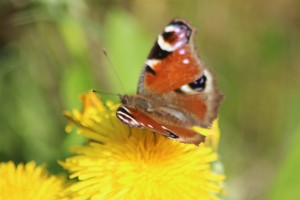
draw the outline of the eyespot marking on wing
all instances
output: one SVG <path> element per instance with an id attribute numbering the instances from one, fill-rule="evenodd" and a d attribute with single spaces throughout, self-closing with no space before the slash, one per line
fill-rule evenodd
<path id="1" fill-rule="evenodd" d="M 198 79 L 197 80 L 192 82 L 188 84 L 186 84 L 182 86 L 178 89 L 175 90 L 175 92 L 181 93 L 194 94 L 198 94 L 196 93 L 204 91 L 206 87 L 206 83 L 207 77 L 204 75 L 202 76 Z"/>
<path id="2" fill-rule="evenodd" d="M 189 41 L 192 31 L 190 27 L 185 23 L 181 21 L 179 21 L 173 20 L 169 25 L 165 27 L 164 32 L 160 35 L 158 36 L 157 43 L 160 47 L 161 49 L 165 51 L 172 52 L 183 46 L 183 45 Z"/>

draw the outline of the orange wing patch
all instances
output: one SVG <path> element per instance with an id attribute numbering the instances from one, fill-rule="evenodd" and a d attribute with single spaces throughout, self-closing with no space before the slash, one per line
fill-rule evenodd
<path id="1" fill-rule="evenodd" d="M 156 64 L 152 66 L 156 74 L 154 75 L 150 73 L 145 74 L 145 84 L 144 84 L 146 88 L 154 93 L 166 93 L 172 91 L 181 87 L 182 85 L 187 84 L 192 82 L 201 75 L 199 64 L 190 51 L 188 44 L 185 44 L 183 47 L 178 49 L 172 53 L 166 58 L 160 61 Z"/>
<path id="2" fill-rule="evenodd" d="M 194 95 L 184 96 L 178 95 L 179 100 L 177 101 L 181 104 L 177 105 L 181 108 L 183 108 L 187 111 L 185 112 L 191 113 L 197 116 L 200 120 L 204 120 L 207 113 L 207 104 L 205 101 L 204 96 Z"/>

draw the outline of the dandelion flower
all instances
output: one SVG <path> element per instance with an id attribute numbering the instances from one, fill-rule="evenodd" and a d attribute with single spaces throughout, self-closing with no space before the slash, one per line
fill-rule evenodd
<path id="1" fill-rule="evenodd" d="M 212 171 L 212 163 L 217 162 L 217 154 L 214 146 L 217 142 L 216 139 L 210 138 L 212 145 L 207 145 L 201 144 L 199 147 L 192 144 L 185 144 L 177 142 L 150 131 L 136 128 L 131 129 L 116 118 L 115 113 L 117 105 L 107 101 L 104 106 L 94 93 L 89 93 L 82 96 L 83 108 L 82 112 L 75 110 L 71 113 L 67 112 L 66 115 L 72 122 L 78 125 L 78 133 L 87 138 L 89 142 L 83 146 L 73 148 L 72 150 L 76 155 L 65 160 L 61 165 L 70 172 L 70 178 L 76 178 L 78 181 L 71 185 L 66 191 L 75 194 L 74 199 L 141 199 L 145 200 L 160 199 L 186 199 L 215 200 L 220 199 L 219 195 L 224 192 L 223 183 L 225 176 L 222 174 L 217 174 Z M 216 123 L 211 131 L 218 131 Z M 66 128 L 70 131 L 70 125 Z M 214 134 L 218 136 L 219 132 Z"/>
<path id="2" fill-rule="evenodd" d="M 53 175 L 48 174 L 44 167 L 36 166 L 35 162 L 30 162 L 26 164 L 20 164 L 16 166 L 12 161 L 0 163 L 0 199 L 15 200 L 41 200 L 39 199 L 48 200 L 53 200 L 62 199 L 61 195 L 63 191 L 63 186 L 64 180 Z"/>

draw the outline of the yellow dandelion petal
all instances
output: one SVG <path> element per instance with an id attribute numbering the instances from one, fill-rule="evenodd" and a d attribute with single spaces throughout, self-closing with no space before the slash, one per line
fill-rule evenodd
<path id="1" fill-rule="evenodd" d="M 202 135 L 206 136 L 206 144 L 210 144 L 215 148 L 217 148 L 219 144 L 220 134 L 220 132 L 218 124 L 218 119 L 216 119 L 213 123 L 211 127 L 212 128 L 204 128 L 196 126 L 193 126 L 192 129 Z"/>
<path id="2" fill-rule="evenodd" d="M 30 162 L 26 164 L 20 164 L 16 166 L 12 161 L 0 163 L 0 199 L 19 200 L 39 200 L 41 199 L 46 200 L 67 199 L 63 198 L 64 184 L 64 178 L 59 178 L 53 175 L 48 174 L 44 167 L 38 166 L 33 162 Z"/>
<path id="3" fill-rule="evenodd" d="M 215 174 L 212 169 L 212 163 L 216 162 L 218 158 L 216 150 L 213 146 L 201 144 L 199 147 L 192 144 L 185 144 L 177 142 L 146 130 L 132 128 L 132 129 L 122 123 L 116 118 L 115 113 L 117 106 L 111 102 L 107 102 L 104 106 L 94 93 L 88 93 L 82 97 L 84 108 L 81 113 L 73 112 L 72 121 L 76 123 L 79 127 L 78 131 L 88 139 L 89 143 L 83 146 L 71 149 L 76 155 L 67 159 L 59 163 L 71 173 L 70 178 L 76 178 L 79 180 L 66 189 L 68 193 L 73 193 L 77 199 L 141 199 L 145 200 L 160 199 L 186 199 L 217 200 L 224 190 L 223 183 L 225 176 L 222 174 Z M 213 136 L 220 133 L 212 133 Z M 213 128 L 212 131 L 218 130 Z"/>

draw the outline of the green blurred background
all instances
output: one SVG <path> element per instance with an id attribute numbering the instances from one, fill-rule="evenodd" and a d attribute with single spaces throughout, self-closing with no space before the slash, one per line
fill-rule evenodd
<path id="1" fill-rule="evenodd" d="M 259 200 L 300 199 L 300 174 L 297 170 L 300 166 L 300 100 L 300 1 L 294 0 L 241 1 L 235 0 L 212 1 L 154 0 L 111 1 L 107 0 L 0 0 L 0 151 L 0 161 L 14 160 L 16 162 L 35 160 L 39 163 L 46 163 L 51 172 L 58 173 L 64 171 L 57 165 L 56 160 L 65 158 L 71 145 L 82 143 L 82 139 L 74 134 L 65 134 L 64 129 L 67 122 L 62 113 L 73 108 L 80 108 L 79 95 L 92 89 L 113 93 L 122 93 L 133 94 L 136 89 L 137 80 L 145 59 L 157 35 L 173 17 L 183 17 L 191 21 L 198 30 L 195 41 L 203 59 L 214 72 L 225 96 L 220 113 L 220 124 L 222 135 L 219 152 L 225 167 L 227 177 L 228 199 L 235 200 Z M 124 92 L 110 64 L 101 51 L 106 49 L 125 88 Z"/>

